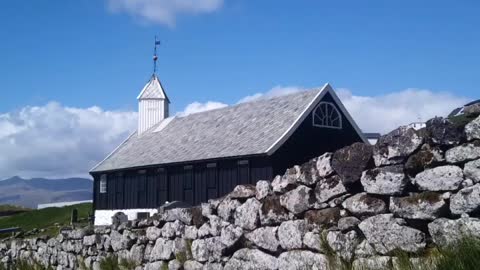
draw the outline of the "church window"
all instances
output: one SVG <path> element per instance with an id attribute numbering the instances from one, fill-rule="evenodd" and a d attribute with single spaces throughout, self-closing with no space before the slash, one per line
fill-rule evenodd
<path id="1" fill-rule="evenodd" d="M 342 127 L 342 118 L 340 113 L 333 103 L 327 102 L 322 102 L 316 106 L 313 112 L 313 126 L 318 127 L 341 129 Z"/>

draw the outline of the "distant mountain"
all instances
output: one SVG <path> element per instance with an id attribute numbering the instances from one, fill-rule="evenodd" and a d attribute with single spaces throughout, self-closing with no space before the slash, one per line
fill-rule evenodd
<path id="1" fill-rule="evenodd" d="M 0 181 L 0 204 L 10 204 L 19 205 L 32 208 L 36 208 L 38 204 L 58 202 L 73 201 L 88 200 L 92 199 L 93 180 L 81 178 L 55 179 L 34 178 L 27 180 L 16 176 L 14 177 Z"/>

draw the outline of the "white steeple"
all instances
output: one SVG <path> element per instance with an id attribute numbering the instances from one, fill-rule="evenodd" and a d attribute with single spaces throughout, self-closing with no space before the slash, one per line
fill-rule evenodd
<path id="1" fill-rule="evenodd" d="M 137 98 L 139 103 L 138 128 L 138 135 L 140 135 L 169 116 L 169 100 L 156 74 L 153 74 L 151 78 L 145 86 Z"/>

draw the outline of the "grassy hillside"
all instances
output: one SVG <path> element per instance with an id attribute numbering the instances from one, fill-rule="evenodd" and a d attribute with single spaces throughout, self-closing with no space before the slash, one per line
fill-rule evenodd
<path id="1" fill-rule="evenodd" d="M 58 232 L 58 227 L 53 224 L 64 225 L 69 225 L 72 211 L 75 207 L 78 211 L 78 218 L 80 222 L 87 223 L 88 214 L 92 211 L 92 203 L 85 203 L 71 206 L 67 206 L 59 208 L 55 208 L 55 207 L 29 211 L 11 216 L 8 217 L 0 218 L 0 228 L 20 227 L 25 232 L 30 231 L 35 228 L 45 230 L 44 234 L 50 234 Z M 2 235 L 4 237 L 10 235 Z"/>

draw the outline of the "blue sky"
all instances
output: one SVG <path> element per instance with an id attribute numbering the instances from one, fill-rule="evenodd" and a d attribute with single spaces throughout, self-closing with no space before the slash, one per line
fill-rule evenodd
<path id="1" fill-rule="evenodd" d="M 268 96 L 320 86 L 329 81 L 338 91 L 342 100 L 363 130 L 387 132 L 396 126 L 446 113 L 470 99 L 479 98 L 480 42 L 480 1 L 363 1 L 183 0 L 61 0 L 39 1 L 0 1 L 0 87 L 2 95 L 0 106 L 0 151 L 9 154 L 9 159 L 0 157 L 0 178 L 17 174 L 23 176 L 46 176 L 85 175 L 89 168 L 99 161 L 136 127 L 136 96 L 152 73 L 153 36 L 158 35 L 162 42 L 159 52 L 159 75 L 172 103 L 172 112 L 198 111 L 236 103 L 240 100 L 264 95 Z"/>

